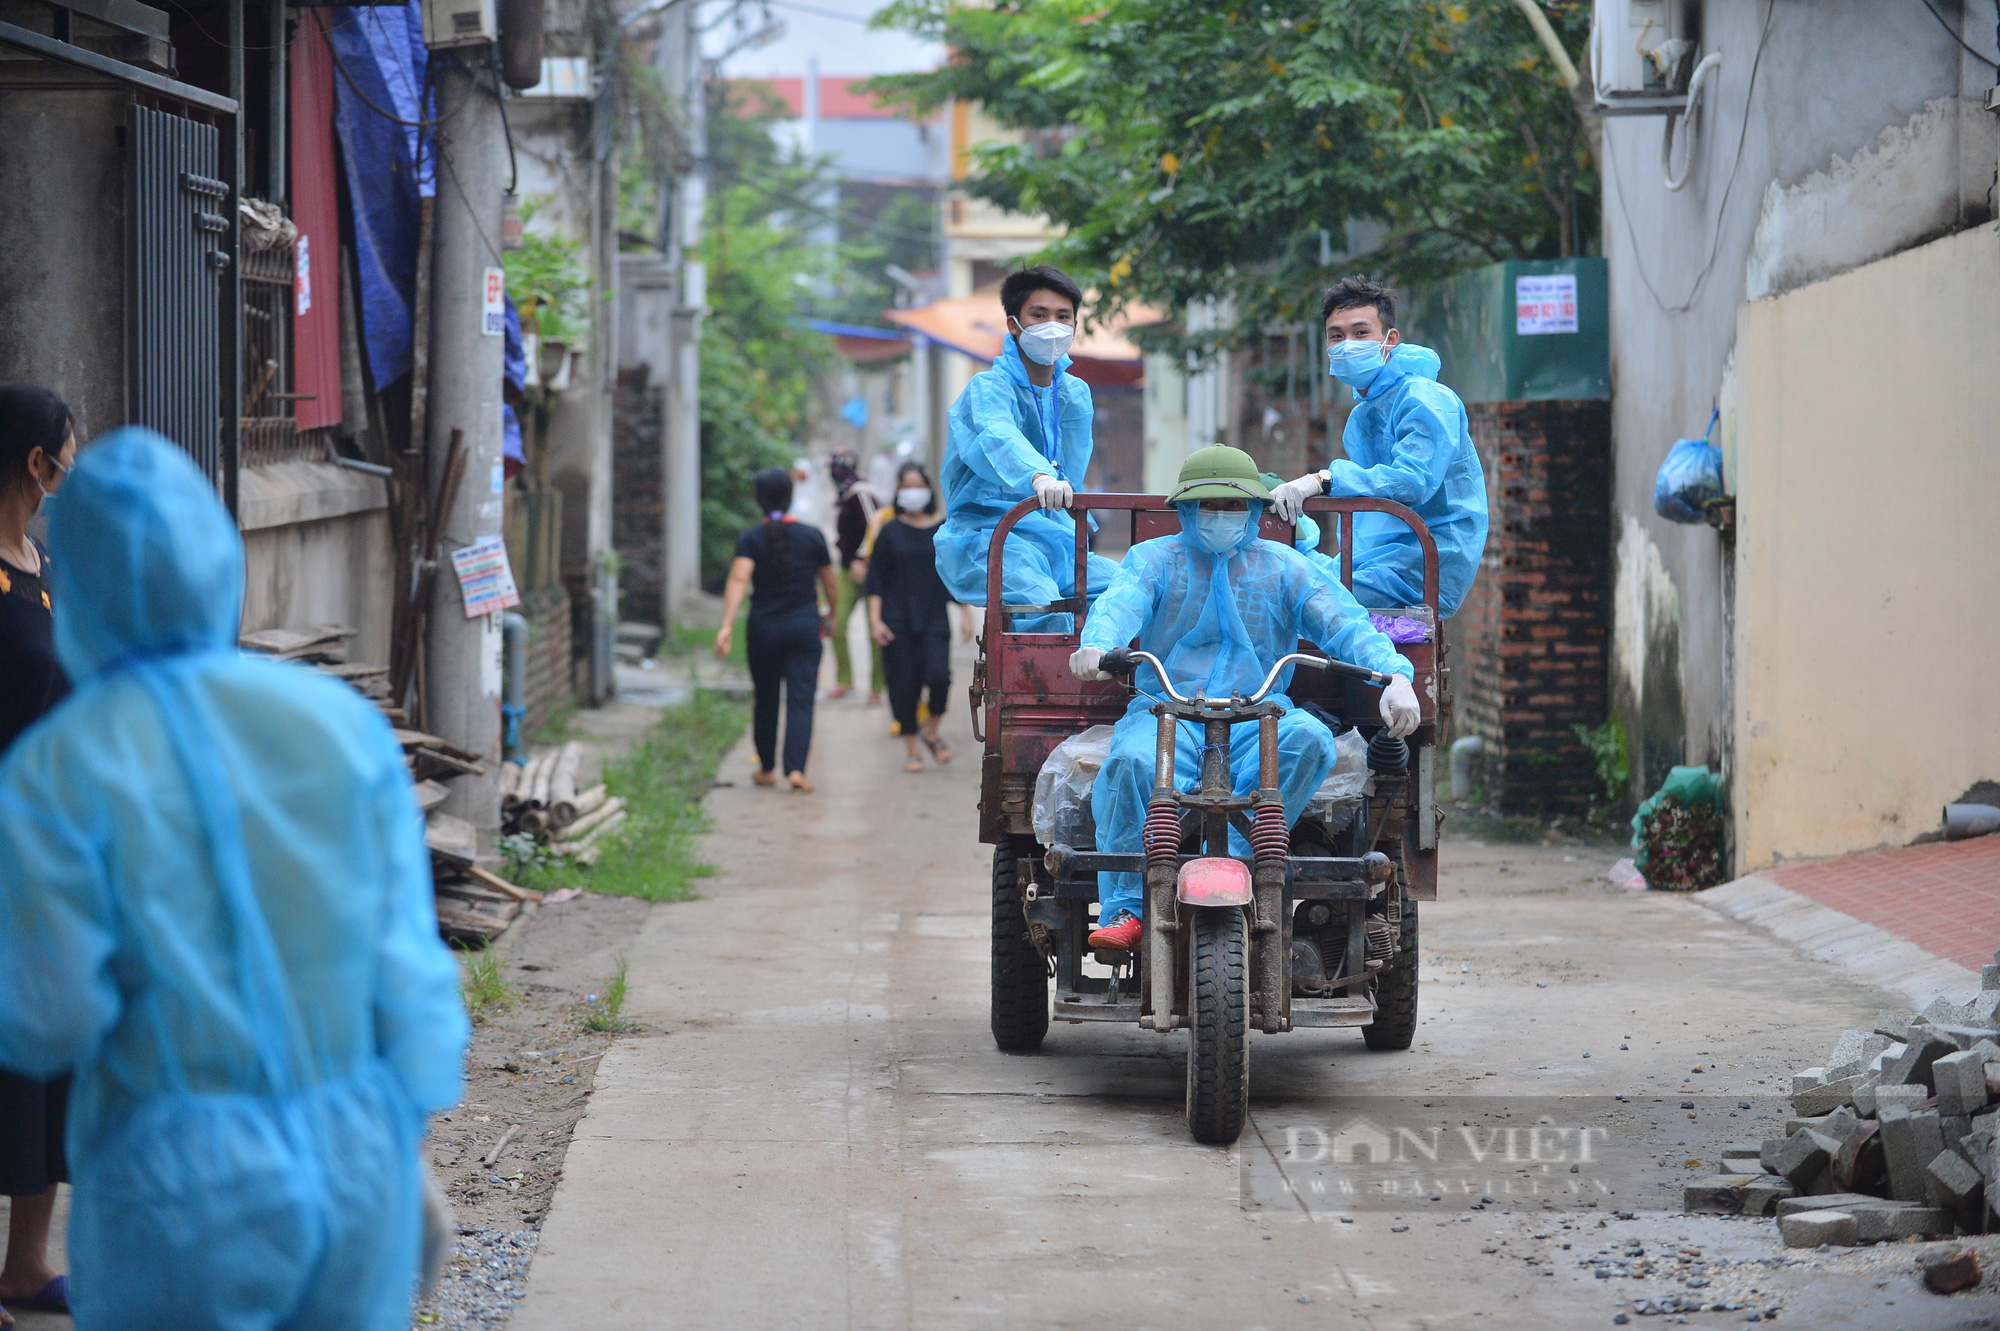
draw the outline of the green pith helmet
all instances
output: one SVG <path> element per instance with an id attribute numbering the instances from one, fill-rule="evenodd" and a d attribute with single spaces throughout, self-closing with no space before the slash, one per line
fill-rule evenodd
<path id="1" fill-rule="evenodd" d="M 1169 497 L 1170 503 L 1208 499 L 1250 499 L 1266 503 L 1272 502 L 1272 496 L 1250 455 L 1240 449 L 1219 445 L 1199 449 L 1186 459 L 1180 471 L 1176 487 Z"/>

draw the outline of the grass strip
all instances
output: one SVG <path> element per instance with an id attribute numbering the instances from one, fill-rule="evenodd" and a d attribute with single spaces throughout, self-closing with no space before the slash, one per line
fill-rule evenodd
<path id="1" fill-rule="evenodd" d="M 694 854 L 694 837 L 707 827 L 701 804 L 722 758 L 739 740 L 749 719 L 750 705 L 715 692 L 699 690 L 689 702 L 666 709 L 659 726 L 606 768 L 605 779 L 612 795 L 624 798 L 628 821 L 604 842 L 596 865 L 580 867 L 542 850 L 517 854 L 518 839 L 509 838 L 514 883 L 542 892 L 567 887 L 658 902 L 688 899 L 693 881 L 714 871 Z"/>

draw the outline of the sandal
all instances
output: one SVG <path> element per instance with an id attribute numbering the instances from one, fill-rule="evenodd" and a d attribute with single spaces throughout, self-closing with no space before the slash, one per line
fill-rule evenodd
<path id="1" fill-rule="evenodd" d="M 71 1311 L 67 1296 L 69 1284 L 67 1275 L 59 1275 L 50 1280 L 34 1297 L 13 1300 L 17 1309 L 65 1315 L 69 1315 Z"/>
<path id="2" fill-rule="evenodd" d="M 941 765 L 948 764 L 951 760 L 952 752 L 948 744 L 939 737 L 920 733 L 919 737 L 929 750 L 935 760 Z"/>
<path id="3" fill-rule="evenodd" d="M 814 788 L 801 771 L 787 774 L 792 790 L 796 793 L 811 793 Z"/>
<path id="4" fill-rule="evenodd" d="M 914 755 L 910 755 L 902 767 L 906 773 L 921 773 L 924 769 L 924 765 L 921 759 Z"/>
<path id="5" fill-rule="evenodd" d="M 750 776 L 754 784 L 765 787 L 774 787 L 777 783 L 776 775 L 771 771 L 755 770 Z"/>

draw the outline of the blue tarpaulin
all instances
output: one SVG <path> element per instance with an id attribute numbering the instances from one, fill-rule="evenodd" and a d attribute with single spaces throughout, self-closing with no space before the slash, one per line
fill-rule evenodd
<path id="1" fill-rule="evenodd" d="M 329 36 L 337 67 L 336 124 L 352 206 L 361 329 L 372 380 L 378 391 L 410 372 L 412 364 L 412 316 L 419 231 L 420 198 L 433 194 L 428 133 L 419 126 L 431 113 L 420 4 L 414 0 L 404 6 L 336 6 Z"/>
<path id="2" fill-rule="evenodd" d="M 519 314 L 512 297 L 509 293 L 505 298 L 505 331 L 503 349 L 503 378 L 517 393 L 524 389 L 527 369 Z M 507 476 L 511 477 L 525 466 L 525 458 L 521 425 L 517 414 L 512 404 L 503 404 L 503 457 Z"/>

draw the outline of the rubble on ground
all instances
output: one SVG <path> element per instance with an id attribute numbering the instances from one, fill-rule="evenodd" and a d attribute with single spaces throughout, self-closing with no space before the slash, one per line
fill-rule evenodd
<path id="1" fill-rule="evenodd" d="M 431 855 L 440 931 L 449 939 L 487 943 L 513 922 L 523 903 L 540 895 L 512 885 L 478 862 L 476 830 L 470 823 L 441 811 L 451 791 L 446 783 L 466 775 L 483 775 L 486 760 L 438 737 L 408 727 L 408 716 L 402 708 L 392 705 L 388 666 L 349 661 L 347 644 L 357 631 L 344 625 L 325 624 L 299 629 L 267 629 L 240 635 L 240 648 L 300 665 L 344 681 L 378 706 L 390 723 L 410 771 L 414 796 L 426 820 L 426 842 Z"/>
<path id="2" fill-rule="evenodd" d="M 2000 952 L 1983 970 L 1981 992 L 1963 1005 L 1940 996 L 1916 1016 L 1880 1012 L 1871 1030 L 1845 1030 L 1823 1065 L 1796 1073 L 1791 1086 L 1792 1113 L 1785 1136 L 1722 1150 L 1719 1175 L 1687 1186 L 1685 1211 L 1774 1217 L 1787 1248 L 1842 1247 L 1985 1232 L 2000 1213 Z M 1966 1287 L 1963 1265 L 1941 1268 L 1933 1289 Z"/>

